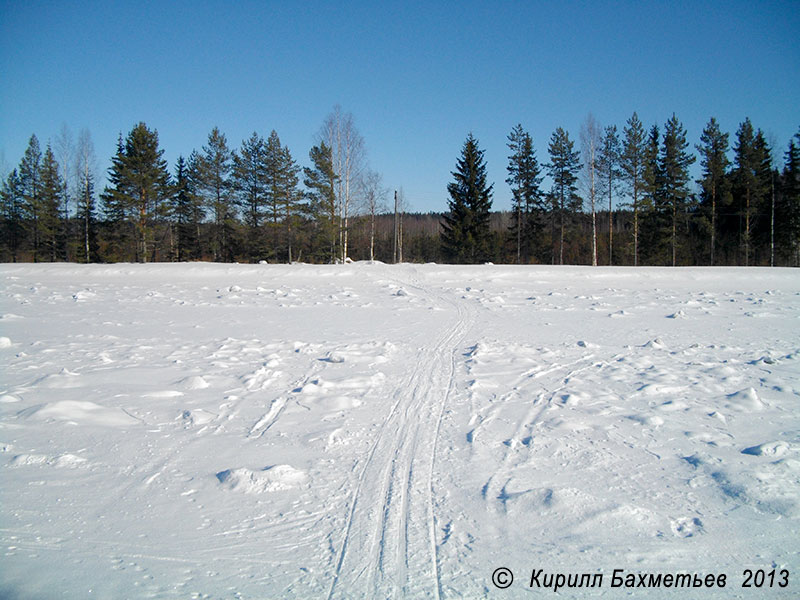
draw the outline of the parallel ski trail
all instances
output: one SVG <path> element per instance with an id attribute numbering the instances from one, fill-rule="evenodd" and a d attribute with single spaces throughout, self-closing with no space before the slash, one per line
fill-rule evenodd
<path id="1" fill-rule="evenodd" d="M 455 355 L 470 324 L 468 308 L 416 282 L 407 282 L 403 285 L 414 288 L 455 313 L 455 320 L 445 327 L 434 342 L 421 350 L 413 370 L 398 387 L 389 414 L 383 422 L 368 453 L 352 496 L 328 598 L 362 596 L 369 597 L 442 597 L 436 531 L 434 473 L 438 440 L 447 401 L 454 385 Z"/>

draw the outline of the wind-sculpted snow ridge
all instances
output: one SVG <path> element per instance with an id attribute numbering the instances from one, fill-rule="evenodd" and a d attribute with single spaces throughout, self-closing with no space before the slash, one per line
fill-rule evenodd
<path id="1" fill-rule="evenodd" d="M 1 597 L 213 598 L 448 598 L 521 597 L 530 591 L 531 572 L 604 574 L 604 587 L 564 590 L 569 597 L 612 597 L 611 571 L 726 573 L 728 589 L 702 589 L 702 598 L 797 597 L 800 559 L 800 284 L 794 271 L 778 269 L 643 269 L 354 264 L 342 265 L 7 265 L 0 267 L 0 542 L 3 547 Z M 789 570 L 789 588 L 741 589 L 743 569 Z M 495 590 L 491 575 L 502 566 L 515 574 L 511 589 Z M 679 590 L 650 589 L 646 597 L 672 598 Z"/>

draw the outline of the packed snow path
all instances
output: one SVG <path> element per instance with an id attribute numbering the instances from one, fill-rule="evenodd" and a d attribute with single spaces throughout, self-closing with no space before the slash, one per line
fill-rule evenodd
<path id="1" fill-rule="evenodd" d="M 701 591 L 704 598 L 796 598 L 800 565 L 800 279 L 792 269 L 637 269 L 353 264 L 333 266 L 189 265 L 0 265 L 0 597 L 21 598 L 506 598 L 527 597 L 532 572 L 604 574 L 603 587 L 566 591 L 570 597 L 618 597 L 623 590 L 610 588 L 612 573 L 727 573 L 728 587 Z M 745 569 L 790 572 L 790 586 L 756 590 L 740 587 Z M 512 570 L 516 581 L 505 591 L 494 587 L 491 574 L 500 566 Z M 646 597 L 675 598 L 677 590 L 653 589 Z"/>

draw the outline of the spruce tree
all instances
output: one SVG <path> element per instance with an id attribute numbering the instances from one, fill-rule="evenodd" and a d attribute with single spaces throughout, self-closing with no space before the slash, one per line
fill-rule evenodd
<path id="1" fill-rule="evenodd" d="M 800 131 L 799 131 L 790 142 L 784 157 L 785 163 L 781 179 L 781 201 L 778 209 L 777 228 L 776 234 L 778 239 L 779 253 L 788 258 L 790 266 L 800 266 Z"/>
<path id="2" fill-rule="evenodd" d="M 512 223 L 509 229 L 515 244 L 517 263 L 529 263 L 534 253 L 534 244 L 540 230 L 544 208 L 540 185 L 543 178 L 535 153 L 531 136 L 518 124 L 508 136 L 508 147 L 512 153 L 508 158 L 509 162 L 507 169 L 509 175 L 506 181 L 512 190 Z"/>
<path id="3" fill-rule="evenodd" d="M 300 168 L 294 160 L 288 147 L 283 145 L 279 157 L 279 168 L 277 173 L 280 205 L 283 215 L 287 254 L 287 262 L 291 263 L 296 257 L 293 252 L 294 234 L 298 224 L 298 218 L 303 197 L 298 188 Z"/>
<path id="4" fill-rule="evenodd" d="M 553 181 L 551 193 L 551 200 L 553 204 L 552 214 L 558 216 L 559 228 L 559 265 L 564 265 L 564 243 L 567 214 L 572 215 L 580 211 L 582 200 L 577 194 L 577 182 L 580 165 L 580 153 L 574 150 L 574 144 L 565 130 L 560 127 L 552 134 L 548 149 L 551 162 L 547 165 L 548 173 Z M 552 260 L 555 262 L 555 253 Z"/>
<path id="5" fill-rule="evenodd" d="M 756 133 L 754 149 L 756 165 L 757 194 L 755 211 L 755 218 L 752 226 L 753 252 L 757 252 L 759 248 L 765 250 L 773 245 L 774 215 L 774 190 L 772 150 L 763 131 L 759 128 Z M 761 262 L 756 254 L 755 263 Z M 771 256 L 770 264 L 774 263 L 774 256 Z M 772 249 L 768 252 L 772 255 Z"/>
<path id="6" fill-rule="evenodd" d="M 695 146 L 700 154 L 701 164 L 703 168 L 703 177 L 699 182 L 702 188 L 702 205 L 710 214 L 710 263 L 713 267 L 715 263 L 716 234 L 717 230 L 717 207 L 720 200 L 726 196 L 727 189 L 727 170 L 730 163 L 727 156 L 728 146 L 728 133 L 722 133 L 716 120 L 713 116 L 703 131 L 700 139 L 702 144 Z"/>
<path id="7" fill-rule="evenodd" d="M 634 267 L 639 265 L 639 222 L 640 200 L 644 185 L 645 159 L 646 146 L 643 126 L 635 111 L 632 116 L 627 122 L 623 132 L 625 138 L 624 145 L 620 158 L 620 165 L 622 172 L 622 176 L 627 185 L 632 202 L 632 206 L 634 222 Z"/>
<path id="8" fill-rule="evenodd" d="M 37 220 L 38 238 L 44 247 L 44 251 L 52 262 L 57 259 L 59 252 L 59 236 L 62 230 L 60 206 L 61 207 L 64 186 L 61 176 L 60 167 L 49 144 L 48 144 L 43 157 L 41 167 L 41 187 L 38 219 Z"/>
<path id="9" fill-rule="evenodd" d="M 316 230 L 314 238 L 321 238 L 323 244 L 329 245 L 329 262 L 334 263 L 339 253 L 337 249 L 337 234 L 338 230 L 336 192 L 336 177 L 333 167 L 331 149 L 323 142 L 313 147 L 308 154 L 313 166 L 304 168 L 304 185 L 306 189 L 306 212 Z"/>
<path id="10" fill-rule="evenodd" d="M 689 145 L 686 139 L 686 131 L 678 120 L 675 114 L 666 123 L 661 155 L 661 171 L 663 179 L 663 197 L 660 205 L 663 212 L 668 214 L 670 225 L 671 264 L 676 267 L 678 250 L 678 218 L 686 209 L 687 199 L 689 195 L 688 183 L 690 179 L 688 167 L 695 162 L 695 157 L 686 151 Z"/>
<path id="11" fill-rule="evenodd" d="M 448 184 L 448 191 L 450 198 L 448 202 L 449 211 L 442 222 L 441 239 L 443 253 L 451 262 L 472 264 L 484 262 L 489 259 L 489 243 L 491 235 L 489 224 L 493 185 L 487 185 L 484 153 L 479 148 L 477 141 L 470 132 L 465 142 L 453 175 L 454 181 Z"/>
<path id="12" fill-rule="evenodd" d="M 175 169 L 174 182 L 171 199 L 171 210 L 175 227 L 175 260 L 184 261 L 200 258 L 198 232 L 199 224 L 196 220 L 200 216 L 199 204 L 190 175 L 190 168 L 183 156 L 179 156 Z"/>
<path id="13" fill-rule="evenodd" d="M 42 211 L 41 202 L 41 169 L 42 155 L 38 139 L 35 135 L 32 135 L 19 167 L 19 181 L 22 194 L 26 220 L 30 222 L 30 229 L 32 236 L 33 260 L 38 263 L 41 243 L 40 235 L 41 229 L 40 220 Z"/>
<path id="14" fill-rule="evenodd" d="M 77 193 L 76 197 L 77 209 L 76 219 L 80 227 L 80 236 L 81 242 L 78 252 L 78 259 L 85 263 L 98 262 L 98 246 L 96 213 L 94 198 L 94 177 L 88 169 L 79 174 Z"/>
<path id="15" fill-rule="evenodd" d="M 737 131 L 737 139 L 734 147 L 735 159 L 735 166 L 733 175 L 734 185 L 734 199 L 737 204 L 740 223 L 739 227 L 744 266 L 750 265 L 753 243 L 754 223 L 763 190 L 763 183 L 759 174 L 762 167 L 761 155 L 757 142 L 757 136 L 750 121 L 747 117 Z"/>
<path id="16" fill-rule="evenodd" d="M 203 197 L 199 191 L 202 185 L 201 168 L 202 159 L 197 151 L 193 150 L 190 154 L 186 164 L 187 174 L 187 188 L 189 192 L 191 204 L 191 222 L 194 232 L 191 238 L 194 244 L 192 248 L 191 257 L 196 260 L 203 258 L 205 247 L 201 230 L 201 225 L 204 221 L 206 217 L 206 211 Z"/>
<path id="17" fill-rule="evenodd" d="M 2 201 L 3 231 L 2 239 L 13 262 L 17 262 L 20 257 L 21 246 L 24 238 L 24 201 L 20 179 L 17 169 L 14 169 L 3 182 L 3 186 L 0 192 L 0 201 Z"/>
<path id="18" fill-rule="evenodd" d="M 129 240 L 132 236 L 132 220 L 128 218 L 130 211 L 126 198 L 124 169 L 125 149 L 124 138 L 120 132 L 118 139 L 116 153 L 112 158 L 107 174 L 109 184 L 100 195 L 102 202 L 104 219 L 108 230 L 107 239 L 107 248 L 105 252 L 105 259 L 110 261 L 125 260 L 131 260 L 131 256 L 128 252 Z"/>
<path id="19" fill-rule="evenodd" d="M 163 203 L 168 199 L 170 191 L 166 161 L 162 157 L 164 152 L 159 147 L 157 131 L 150 131 L 144 123 L 140 122 L 131 131 L 113 159 L 109 175 L 111 186 L 106 188 L 103 196 L 115 220 L 127 217 L 132 223 L 135 235 L 135 244 L 134 257 L 137 262 L 147 262 L 151 251 L 155 252 L 153 236 L 153 227 L 156 219 L 161 213 Z"/>

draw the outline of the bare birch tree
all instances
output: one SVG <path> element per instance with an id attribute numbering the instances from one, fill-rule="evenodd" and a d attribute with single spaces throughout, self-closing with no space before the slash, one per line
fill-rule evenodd
<path id="1" fill-rule="evenodd" d="M 600 145 L 601 133 L 600 127 L 590 112 L 581 128 L 580 136 L 582 149 L 584 185 L 588 191 L 592 218 L 592 265 L 596 267 L 598 263 L 597 254 L 596 200 L 598 160 L 598 150 Z"/>
<path id="2" fill-rule="evenodd" d="M 339 217 L 339 234 L 342 262 L 346 261 L 348 256 L 348 220 L 354 197 L 358 189 L 358 183 L 364 169 L 365 153 L 363 139 L 355 127 L 352 113 L 343 113 L 340 105 L 335 105 L 333 112 L 325 119 L 319 136 L 331 150 L 333 169 L 336 176 L 336 193 L 337 213 Z"/>
<path id="3" fill-rule="evenodd" d="M 375 228 L 376 214 L 380 211 L 385 210 L 385 203 L 388 190 L 383 187 L 381 174 L 369 169 L 365 171 L 359 183 L 360 187 L 360 194 L 363 201 L 364 209 L 369 216 L 369 225 L 370 229 L 369 238 L 369 251 L 370 261 L 374 261 L 374 250 Z"/>
<path id="4" fill-rule="evenodd" d="M 73 169 L 76 183 L 75 195 L 77 216 L 80 221 L 81 234 L 80 234 L 83 259 L 86 263 L 92 262 L 92 258 L 95 253 L 94 242 L 94 185 L 97 169 L 97 162 L 93 144 L 89 130 L 85 128 L 80 131 L 75 149 L 75 157 Z"/>
<path id="5" fill-rule="evenodd" d="M 59 244 L 64 259 L 71 260 L 70 251 L 70 196 L 72 176 L 72 171 L 71 167 L 75 150 L 72 133 L 67 124 L 62 124 L 59 135 L 55 137 L 54 148 L 58 159 L 63 187 L 62 194 L 62 231 L 60 235 L 61 239 Z"/>

